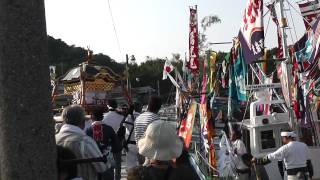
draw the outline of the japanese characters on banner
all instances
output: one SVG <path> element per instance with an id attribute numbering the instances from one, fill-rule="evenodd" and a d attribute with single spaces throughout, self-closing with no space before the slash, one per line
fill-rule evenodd
<path id="1" fill-rule="evenodd" d="M 246 6 L 244 14 L 239 33 L 238 37 L 239 37 L 245 60 L 246 63 L 249 64 L 257 60 L 264 55 L 264 39 L 263 16 L 263 0 L 247 0 L 247 6 Z"/>
<path id="2" fill-rule="evenodd" d="M 192 136 L 192 134 L 194 123 L 195 116 L 197 109 L 197 104 L 193 99 L 193 101 L 190 105 L 187 116 L 184 120 L 183 118 L 182 120 L 178 134 L 179 136 L 183 137 L 185 144 L 186 147 L 189 148 Z"/>
<path id="3" fill-rule="evenodd" d="M 309 0 L 307 2 L 301 3 L 298 4 L 302 15 L 304 19 L 304 22 L 306 29 L 309 29 L 316 21 L 319 15 L 320 11 L 319 3 L 318 0 L 309 1 Z"/>
<path id="4" fill-rule="evenodd" d="M 198 26 L 197 9 L 195 8 L 190 8 L 190 19 L 189 30 L 189 61 L 188 66 L 190 70 L 194 73 L 197 73 L 199 69 L 199 58 L 198 35 Z"/>
<path id="5" fill-rule="evenodd" d="M 205 103 L 201 103 L 199 106 L 200 116 L 201 122 L 200 120 L 201 132 L 201 138 L 203 141 L 203 142 L 205 153 L 209 155 L 208 158 L 208 162 L 209 162 L 211 166 L 216 167 L 217 163 L 215 158 L 214 139 L 215 135 L 215 131 L 212 118 L 212 114 L 206 102 Z"/>

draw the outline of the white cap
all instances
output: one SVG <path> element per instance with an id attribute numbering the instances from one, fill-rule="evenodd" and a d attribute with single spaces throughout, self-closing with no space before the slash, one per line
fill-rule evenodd
<path id="1" fill-rule="evenodd" d="M 293 137 L 294 138 L 298 136 L 293 132 L 281 132 L 281 136 L 284 137 Z"/>

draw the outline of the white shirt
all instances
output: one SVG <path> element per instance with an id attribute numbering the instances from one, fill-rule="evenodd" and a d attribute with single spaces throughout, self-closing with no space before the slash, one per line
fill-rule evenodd
<path id="1" fill-rule="evenodd" d="M 295 168 L 306 167 L 306 162 L 309 158 L 310 157 L 309 152 L 309 150 L 306 144 L 301 142 L 296 141 L 292 141 L 285 145 L 284 145 L 281 147 L 276 151 L 268 155 L 268 159 L 272 161 L 273 160 L 283 160 L 283 161 L 285 165 L 286 169 L 291 169 Z"/>
<path id="2" fill-rule="evenodd" d="M 91 137 L 87 136 L 83 130 L 76 126 L 67 124 L 64 124 L 61 128 L 58 134 L 55 135 L 57 145 L 60 145 L 69 149 L 74 153 L 76 157 L 82 159 L 102 157 L 102 155 L 96 143 Z M 89 163 L 77 164 L 78 174 L 79 177 L 81 177 L 86 180 L 87 179 L 96 179 L 97 176 L 97 172 L 103 172 L 107 169 L 105 163 L 101 162 L 96 162 L 94 163 Z"/>
<path id="3" fill-rule="evenodd" d="M 247 153 L 246 147 L 245 146 L 242 140 L 238 139 L 233 142 L 232 143 L 232 148 L 233 152 L 237 151 L 236 152 L 234 155 L 234 159 L 236 168 L 239 169 L 244 169 L 248 168 L 244 163 L 242 159 L 242 155 Z"/>
<path id="4" fill-rule="evenodd" d="M 124 117 L 120 114 L 115 111 L 109 111 L 108 113 L 104 114 L 104 117 L 102 121 L 105 124 L 110 126 L 115 130 L 113 131 L 117 132 Z"/>

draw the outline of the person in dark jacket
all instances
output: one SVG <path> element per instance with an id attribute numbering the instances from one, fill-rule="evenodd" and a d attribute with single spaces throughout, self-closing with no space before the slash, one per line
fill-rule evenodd
<path id="1" fill-rule="evenodd" d="M 106 157 L 111 157 L 113 158 L 108 158 L 107 166 L 108 168 L 106 172 L 101 175 L 103 180 L 104 179 L 113 179 L 114 177 L 114 168 L 115 154 L 121 154 L 121 145 L 115 132 L 112 127 L 105 124 L 101 122 L 103 118 L 104 109 L 100 108 L 96 108 L 92 113 L 91 117 L 93 122 L 86 132 L 88 136 L 92 137 L 97 143 L 103 155 L 108 156 Z M 110 153 L 112 153 L 112 157 Z"/>
<path id="2" fill-rule="evenodd" d="M 195 180 L 199 179 L 195 173 L 187 166 L 184 166 L 180 164 L 175 164 L 173 160 L 174 160 L 181 156 L 183 148 L 183 143 L 177 135 L 175 125 L 170 122 L 159 120 L 151 123 L 147 128 L 145 136 L 138 141 L 139 154 L 148 158 L 149 162 L 145 165 L 135 167 L 128 170 L 128 174 L 127 179 L 130 180 Z"/>

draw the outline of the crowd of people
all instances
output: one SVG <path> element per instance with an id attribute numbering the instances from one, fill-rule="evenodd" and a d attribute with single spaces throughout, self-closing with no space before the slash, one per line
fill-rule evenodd
<path id="1" fill-rule="evenodd" d="M 129 180 L 197 180 L 199 178 L 189 161 L 189 155 L 188 151 L 184 145 L 183 139 L 177 135 L 176 123 L 161 120 L 158 114 L 161 107 L 161 98 L 151 95 L 146 112 L 142 112 L 142 106 L 138 103 L 127 106 L 118 107 L 117 101 L 111 99 L 108 102 L 108 108 L 95 108 L 91 113 L 91 118 L 86 118 L 86 114 L 83 108 L 78 105 L 72 105 L 65 108 L 62 113 L 62 124 L 56 124 L 56 139 L 58 159 L 57 163 L 59 176 L 59 180 L 121 180 L 121 165 L 124 159 L 123 154 L 125 155 L 127 178 Z M 242 180 L 253 179 L 266 180 L 270 179 L 263 166 L 273 161 L 279 161 L 279 167 L 284 167 L 287 174 L 288 179 L 293 180 L 298 179 L 302 179 L 306 180 L 313 176 L 313 168 L 308 153 L 308 147 L 303 143 L 295 140 L 296 134 L 292 132 L 282 132 L 281 134 L 284 145 L 276 151 L 261 158 L 257 158 L 248 153 L 244 143 L 241 139 L 241 130 L 235 125 L 230 131 L 231 150 L 227 150 L 226 154 L 233 153 L 236 172 L 235 179 Z M 283 170 L 280 168 L 280 172 L 283 177 Z"/>
<path id="2" fill-rule="evenodd" d="M 171 122 L 160 120 L 158 113 L 161 107 L 161 99 L 157 96 L 151 96 L 148 103 L 148 107 L 146 111 L 142 113 L 142 106 L 138 102 L 131 105 L 119 107 L 115 100 L 109 100 L 107 111 L 103 108 L 95 108 L 91 113 L 91 119 L 86 118 L 84 109 L 80 106 L 76 105 L 72 105 L 65 108 L 62 113 L 62 124 L 56 124 L 56 139 L 58 158 L 57 163 L 59 176 L 59 180 L 121 180 L 121 167 L 123 154 L 125 153 L 127 177 L 125 177 L 129 180 L 195 180 L 199 179 L 196 173 L 190 164 L 188 157 L 188 152 L 184 145 L 182 138 L 177 135 L 175 124 Z"/>

